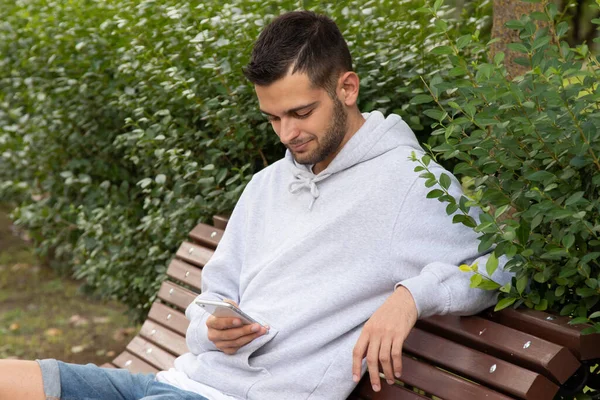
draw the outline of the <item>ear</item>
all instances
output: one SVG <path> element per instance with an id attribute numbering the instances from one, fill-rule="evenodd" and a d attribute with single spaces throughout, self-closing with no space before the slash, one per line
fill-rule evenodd
<path id="1" fill-rule="evenodd" d="M 348 71 L 341 75 L 338 81 L 338 96 L 344 105 L 349 106 L 354 106 L 356 103 L 358 98 L 360 85 L 360 81 L 358 75 L 352 71 Z"/>

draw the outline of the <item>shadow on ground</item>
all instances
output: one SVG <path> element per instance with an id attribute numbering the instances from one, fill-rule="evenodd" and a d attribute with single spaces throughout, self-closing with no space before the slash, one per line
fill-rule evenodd
<path id="1" fill-rule="evenodd" d="M 15 235 L 5 209 L 0 208 L 0 359 L 5 358 L 34 359 L 39 358 L 55 358 L 68 362 L 102 364 L 111 360 L 122 351 L 137 331 L 125 314 L 127 309 L 122 305 L 115 302 L 105 302 L 89 298 L 79 292 L 79 283 L 40 265 L 33 253 L 31 245 Z"/>

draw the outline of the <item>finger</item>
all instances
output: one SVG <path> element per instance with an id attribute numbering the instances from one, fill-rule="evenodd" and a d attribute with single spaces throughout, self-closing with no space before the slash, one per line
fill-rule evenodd
<path id="1" fill-rule="evenodd" d="M 372 387 L 375 392 L 380 392 L 381 384 L 379 374 L 379 351 L 381 342 L 379 338 L 371 338 L 367 352 L 366 358 L 368 370 Z"/>
<path id="2" fill-rule="evenodd" d="M 233 348 L 238 349 L 246 345 L 258 337 L 263 335 L 259 332 L 253 334 L 240 337 L 235 340 L 226 341 L 218 342 L 217 347 L 223 349 L 228 349 Z"/>
<path id="3" fill-rule="evenodd" d="M 242 327 L 238 328 L 233 328 L 221 330 L 217 329 L 208 329 L 208 339 L 214 342 L 221 341 L 232 341 L 244 336 L 251 335 L 257 333 L 264 332 L 264 329 L 261 330 L 260 325 L 256 324 L 246 325 Z"/>
<path id="4" fill-rule="evenodd" d="M 228 303 L 234 305 L 234 306 L 239 308 L 239 305 L 234 301 L 230 299 L 224 299 L 223 301 Z"/>
<path id="5" fill-rule="evenodd" d="M 403 340 L 396 339 L 393 343 L 391 352 L 394 374 L 395 378 L 400 379 L 402 372 L 402 352 Z"/>
<path id="6" fill-rule="evenodd" d="M 353 380 L 356 384 L 359 382 L 362 370 L 362 361 L 365 357 L 368 345 L 368 339 L 365 334 L 361 334 L 353 350 L 353 362 L 352 366 Z"/>
<path id="7" fill-rule="evenodd" d="M 391 349 L 392 347 L 392 338 L 384 338 L 381 343 L 381 346 L 379 350 L 379 361 L 382 367 L 383 372 L 385 376 L 387 383 L 391 385 L 395 383 L 394 377 L 394 373 L 392 365 Z"/>
<path id="8" fill-rule="evenodd" d="M 221 318 L 210 316 L 206 322 L 207 327 L 214 329 L 221 330 L 230 329 L 242 326 L 242 321 L 238 318 Z"/>

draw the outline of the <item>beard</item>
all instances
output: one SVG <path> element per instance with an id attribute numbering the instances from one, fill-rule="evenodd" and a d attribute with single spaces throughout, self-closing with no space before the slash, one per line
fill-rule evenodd
<path id="1" fill-rule="evenodd" d="M 326 132 L 319 140 L 319 146 L 312 151 L 304 154 L 295 153 L 290 149 L 294 158 L 299 164 L 306 165 L 313 165 L 323 161 L 332 154 L 339 150 L 339 147 L 346 135 L 348 115 L 341 101 L 337 97 L 333 97 L 333 102 L 334 104 L 332 120 Z"/>

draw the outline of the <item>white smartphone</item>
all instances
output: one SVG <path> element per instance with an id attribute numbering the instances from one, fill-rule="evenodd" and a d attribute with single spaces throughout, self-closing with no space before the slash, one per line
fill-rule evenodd
<path id="1" fill-rule="evenodd" d="M 246 325 L 256 323 L 268 329 L 264 324 L 251 317 L 247 314 L 237 307 L 229 303 L 220 301 L 216 301 L 204 300 L 200 299 L 195 301 L 196 304 L 204 309 L 211 314 L 216 317 L 223 318 L 239 318 L 245 326 Z"/>

